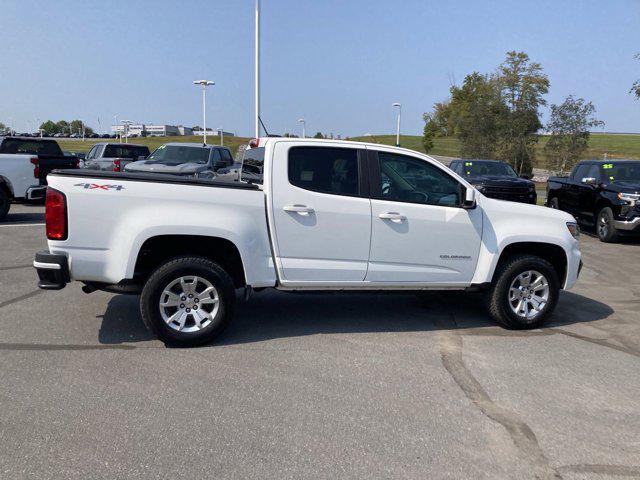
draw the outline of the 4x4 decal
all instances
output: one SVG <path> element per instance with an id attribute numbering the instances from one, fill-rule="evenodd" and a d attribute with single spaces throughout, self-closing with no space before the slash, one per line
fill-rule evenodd
<path id="1" fill-rule="evenodd" d="M 113 190 L 120 191 L 124 189 L 124 186 L 120 185 L 109 185 L 107 184 L 103 185 L 92 183 L 81 183 L 73 185 L 77 187 L 82 187 L 85 189 L 94 189 L 109 190 Z"/>

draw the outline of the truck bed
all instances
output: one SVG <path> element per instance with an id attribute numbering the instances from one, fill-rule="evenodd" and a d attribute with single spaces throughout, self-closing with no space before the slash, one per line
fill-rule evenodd
<path id="1" fill-rule="evenodd" d="M 235 244 L 247 268 L 244 274 L 253 285 L 271 286 L 275 284 L 275 274 L 268 234 L 264 193 L 257 185 L 148 173 L 104 172 L 79 169 L 56 171 L 48 176 L 48 185 L 66 196 L 68 233 L 66 240 L 49 240 L 50 252 L 68 256 L 71 279 L 115 284 L 133 278 L 139 254 L 145 243 L 160 236 L 174 243 L 177 253 L 183 245 L 196 244 L 207 238 L 223 238 Z"/>

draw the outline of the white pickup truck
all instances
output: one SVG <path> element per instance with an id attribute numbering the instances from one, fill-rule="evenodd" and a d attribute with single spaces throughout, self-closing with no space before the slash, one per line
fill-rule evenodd
<path id="1" fill-rule="evenodd" d="M 4 219 L 10 210 L 11 202 L 15 200 L 38 200 L 44 198 L 46 187 L 46 175 L 54 169 L 67 168 L 78 168 L 78 158 L 74 156 L 66 157 L 55 140 L 23 137 L 0 137 L 0 221 Z"/>
<path id="2" fill-rule="evenodd" d="M 232 319 L 237 289 L 324 290 L 486 290 L 490 315 L 509 329 L 538 327 L 551 314 L 558 300 L 560 289 L 573 287 L 581 266 L 577 224 L 570 214 L 542 207 L 489 199 L 432 158 L 409 150 L 355 142 L 278 138 L 253 140 L 244 155 L 240 182 L 225 182 L 151 174 L 63 171 L 50 174 L 46 203 L 46 225 L 49 250 L 36 254 L 35 263 L 42 289 L 59 289 L 72 280 L 83 282 L 86 293 L 99 289 L 123 293 L 140 293 L 141 315 L 146 325 L 165 343 L 186 346 L 210 342 Z"/>

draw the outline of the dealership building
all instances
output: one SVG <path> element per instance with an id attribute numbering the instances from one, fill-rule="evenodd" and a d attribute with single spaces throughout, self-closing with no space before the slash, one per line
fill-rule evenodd
<path id="1" fill-rule="evenodd" d="M 128 135 L 131 136 L 135 135 L 140 136 L 180 136 L 185 135 L 189 136 L 194 134 L 191 128 L 182 126 L 166 125 L 136 124 L 128 124 Z M 124 136 L 125 125 L 112 125 L 111 131 Z"/>

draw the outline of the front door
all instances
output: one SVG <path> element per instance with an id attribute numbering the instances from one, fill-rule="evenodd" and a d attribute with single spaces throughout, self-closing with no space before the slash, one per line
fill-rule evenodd
<path id="1" fill-rule="evenodd" d="M 318 142 L 317 146 L 292 142 L 278 142 L 275 146 L 273 157 L 272 182 L 272 206 L 275 235 L 275 251 L 281 278 L 284 282 L 362 282 L 366 274 L 371 232 L 371 202 L 368 196 L 368 183 L 365 172 L 367 167 L 364 149 L 353 146 L 341 146 L 336 149 L 335 144 Z"/>
<path id="2" fill-rule="evenodd" d="M 442 167 L 421 158 L 382 151 L 369 151 L 371 178 L 372 210 L 372 234 L 370 258 L 366 280 L 371 282 L 392 283 L 426 283 L 436 285 L 454 285 L 469 284 L 475 272 L 482 236 L 482 212 L 480 208 L 470 209 L 461 208 L 464 187 Z"/>

